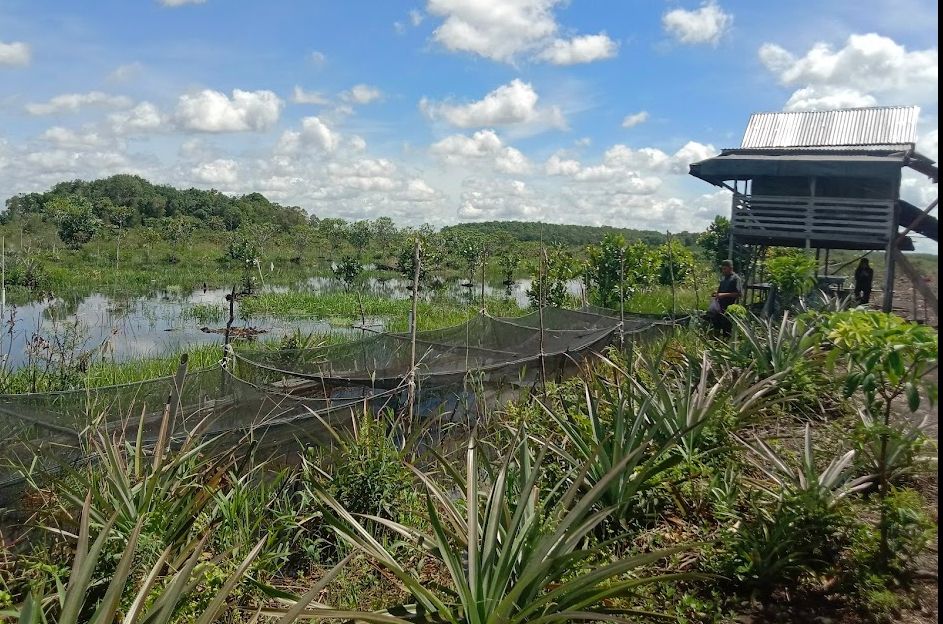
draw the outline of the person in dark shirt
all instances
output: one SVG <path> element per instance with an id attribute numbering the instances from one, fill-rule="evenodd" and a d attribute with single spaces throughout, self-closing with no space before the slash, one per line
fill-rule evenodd
<path id="1" fill-rule="evenodd" d="M 855 285 L 855 296 L 860 304 L 868 304 L 870 299 L 872 288 L 874 272 L 866 258 L 862 258 L 854 273 Z"/>
<path id="2" fill-rule="evenodd" d="M 731 323 L 726 314 L 727 308 L 738 301 L 743 289 L 743 282 L 741 277 L 734 271 L 733 262 L 725 259 L 721 264 L 722 276 L 717 291 L 711 295 L 716 303 L 709 310 L 708 317 L 714 327 L 726 335 L 730 333 Z"/>

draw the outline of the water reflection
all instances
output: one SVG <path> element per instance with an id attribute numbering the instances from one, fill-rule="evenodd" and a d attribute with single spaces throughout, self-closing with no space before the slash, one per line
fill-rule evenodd
<path id="1" fill-rule="evenodd" d="M 67 327 L 81 334 L 81 348 L 114 361 L 163 355 L 201 345 L 223 343 L 223 335 L 203 332 L 201 328 L 215 329 L 224 326 L 228 315 L 227 288 L 208 288 L 204 283 L 193 292 L 182 292 L 176 288 L 162 289 L 142 297 L 124 297 L 95 293 L 82 297 L 54 298 L 15 306 L 8 303 L 0 337 L 0 358 L 6 359 L 8 369 L 25 365 L 27 347 L 35 335 L 51 338 L 63 332 Z M 433 291 L 473 305 L 478 303 L 482 295 L 489 298 L 508 297 L 522 307 L 530 305 L 526 294 L 532 280 L 526 279 L 510 284 L 473 284 L 463 287 L 462 280 L 452 279 L 435 284 Z M 283 320 L 269 317 L 244 318 L 240 313 L 237 299 L 235 328 L 259 327 L 267 331 L 261 337 L 279 339 L 297 333 L 338 333 L 361 335 L 361 330 L 330 325 L 326 320 L 312 319 Z M 395 299 L 410 298 L 411 282 L 397 277 L 387 278 L 369 277 L 362 286 L 364 291 Z M 319 276 L 309 278 L 293 288 L 318 293 L 341 289 L 339 283 L 331 277 Z M 382 331 L 382 319 L 368 319 L 368 323 L 374 331 Z M 580 295 L 580 283 L 574 280 L 567 288 L 575 297 Z M 206 316 L 201 317 L 193 312 L 198 305 L 211 308 Z M 268 292 L 281 292 L 292 290 L 286 287 L 267 287 Z M 212 313 L 213 309 L 221 311 L 221 315 Z"/>

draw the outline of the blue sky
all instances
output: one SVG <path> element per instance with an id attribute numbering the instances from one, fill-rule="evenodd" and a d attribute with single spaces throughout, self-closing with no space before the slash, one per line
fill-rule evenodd
<path id="1" fill-rule="evenodd" d="M 164 183 L 240 193 L 257 191 L 323 216 L 354 218 L 389 216 L 400 222 L 442 224 L 479 219 L 520 219 L 678 230 L 699 229 L 729 205 L 726 194 L 686 175 L 687 164 L 738 144 L 750 112 L 878 105 L 921 105 L 920 150 L 937 158 L 937 5 L 925 1 L 807 2 L 612 0 L 427 0 L 420 1 L 232 0 L 156 0 L 68 1 L 6 0 L 0 8 L 0 195 L 44 189 L 61 180 L 130 172 Z M 905 182 L 905 194 L 919 204 L 937 191 L 915 177 Z"/>

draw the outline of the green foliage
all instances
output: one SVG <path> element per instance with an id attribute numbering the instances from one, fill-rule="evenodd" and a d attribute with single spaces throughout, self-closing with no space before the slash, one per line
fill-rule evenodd
<path id="1" fill-rule="evenodd" d="M 814 257 L 803 252 L 779 255 L 766 261 L 766 269 L 770 283 L 776 285 L 780 294 L 788 305 L 795 299 L 807 295 L 815 286 L 815 276 L 817 268 L 817 264 Z"/>
<path id="2" fill-rule="evenodd" d="M 729 241 L 730 223 L 728 219 L 718 215 L 705 231 L 697 236 L 697 243 L 705 252 L 710 262 L 717 267 L 725 259 L 731 259 L 737 268 L 744 267 L 747 256 L 747 248 L 740 243 L 734 247 L 733 258 L 729 257 Z"/>
<path id="3" fill-rule="evenodd" d="M 878 394 L 887 399 L 905 392 L 910 410 L 915 412 L 921 401 L 919 389 L 923 387 L 932 403 L 936 397 L 936 384 L 924 374 L 934 367 L 938 358 L 938 342 L 935 330 L 927 326 L 909 322 L 895 315 L 863 310 L 849 310 L 829 315 L 825 323 L 826 338 L 835 346 L 831 360 L 834 364 L 843 356 L 847 358 L 849 371 L 845 382 L 845 395 L 849 396 L 859 389 L 864 393 L 868 405 L 873 405 Z"/>
<path id="4" fill-rule="evenodd" d="M 415 468 L 416 476 L 424 483 L 427 497 L 426 518 L 431 534 L 396 522 L 382 521 L 386 527 L 428 550 L 447 571 L 453 590 L 442 593 L 423 581 L 372 536 L 359 520 L 324 490 L 319 493 L 322 502 L 332 510 L 328 520 L 339 536 L 395 576 L 409 594 L 411 606 L 392 608 L 383 613 L 338 613 L 326 610 L 311 612 L 324 616 L 349 617 L 366 622 L 407 622 L 389 615 L 416 615 L 454 624 L 496 624 L 500 622 L 568 622 L 584 618 L 623 618 L 637 612 L 632 606 L 612 606 L 614 598 L 631 601 L 641 586 L 684 576 L 671 574 L 647 575 L 642 567 L 666 557 L 672 551 L 661 551 L 612 559 L 604 558 L 600 548 L 588 546 L 587 538 L 612 510 L 594 511 L 607 484 L 624 473 L 628 460 L 620 462 L 594 487 L 580 496 L 579 478 L 567 488 L 568 478 L 553 488 L 561 494 L 550 497 L 535 486 L 540 480 L 546 449 L 533 453 L 524 437 L 515 441 L 498 461 L 490 461 L 473 434 L 467 445 L 464 476 L 442 457 L 439 466 L 450 483 L 442 487 L 428 474 Z M 575 469 L 570 478 L 581 473 Z"/>
<path id="5" fill-rule="evenodd" d="M 57 234 L 64 244 L 71 249 L 79 249 L 91 240 L 100 227 L 100 220 L 95 216 L 91 202 L 84 198 L 68 198 L 59 196 L 50 200 L 45 209 L 50 214 L 57 225 Z"/>
<path id="6" fill-rule="evenodd" d="M 283 232 L 307 220 L 302 208 L 283 206 L 270 202 L 258 192 L 238 197 L 231 197 L 215 190 L 208 191 L 193 189 L 179 190 L 165 185 L 155 185 L 137 176 L 122 174 L 92 181 L 77 180 L 59 183 L 45 193 L 34 193 L 13 196 L 6 201 L 5 219 L 33 214 L 53 215 L 57 200 L 93 206 L 94 217 L 114 224 L 131 225 L 154 219 L 177 216 L 190 217 L 207 227 L 216 221 L 228 230 L 235 230 L 242 224 L 272 223 Z"/>
<path id="7" fill-rule="evenodd" d="M 6 286 L 19 286 L 33 291 L 48 288 L 48 277 L 44 268 L 35 258 L 17 253 L 7 253 L 5 272 Z"/>
<path id="8" fill-rule="evenodd" d="M 350 224 L 346 229 L 345 234 L 346 238 L 356 251 L 358 259 L 362 258 L 364 249 L 369 245 L 373 234 L 373 229 L 369 221 L 361 220 Z"/>
<path id="9" fill-rule="evenodd" d="M 768 497 L 764 501 L 751 496 L 748 520 L 731 540 L 729 570 L 739 581 L 755 591 L 767 593 L 782 583 L 796 584 L 802 577 L 820 572 L 834 566 L 848 539 L 846 505 L 848 495 L 868 487 L 871 477 L 850 478 L 854 450 L 832 458 L 824 470 L 818 471 L 809 428 L 806 424 L 804 438 L 797 465 L 757 437 L 752 444 L 741 441 L 749 453 L 748 457 L 753 467 L 766 477 L 766 481 L 757 481 L 760 493 Z"/>
<path id="10" fill-rule="evenodd" d="M 669 285 L 673 283 L 680 286 L 689 283 L 694 277 L 697 265 L 693 252 L 675 238 L 654 250 L 658 265 L 658 282 L 663 285 Z"/>
<path id="11" fill-rule="evenodd" d="M 356 258 L 348 256 L 344 258 L 340 263 L 332 267 L 332 271 L 336 279 L 340 280 L 348 289 L 352 287 L 359 280 L 363 273 L 364 269 L 362 265 Z"/>
<path id="12" fill-rule="evenodd" d="M 650 245 L 658 245 L 664 243 L 665 235 L 659 232 L 601 226 L 565 225 L 536 222 L 504 221 L 465 223 L 446 227 L 442 229 L 443 236 L 451 233 L 462 234 L 475 233 L 491 239 L 503 235 L 519 241 L 552 245 L 557 244 L 568 247 L 582 247 L 596 243 L 608 235 L 620 236 L 629 241 L 640 241 Z"/>
<path id="13" fill-rule="evenodd" d="M 912 475 L 919 466 L 922 451 L 932 451 L 932 443 L 928 433 L 932 424 L 927 416 L 899 416 L 891 418 L 886 425 L 880 417 L 875 417 L 866 406 L 859 409 L 860 421 L 853 431 L 852 438 L 855 445 L 857 462 L 863 472 L 876 475 L 883 474 L 889 484 L 899 485 Z"/>
<path id="14" fill-rule="evenodd" d="M 403 521 L 415 514 L 420 505 L 414 485 L 414 476 L 405 463 L 405 453 L 395 444 L 393 431 L 388 428 L 388 422 L 384 417 L 365 413 L 356 420 L 353 432 L 340 432 L 328 426 L 338 450 L 326 456 L 314 450 L 309 450 L 304 459 L 302 482 L 310 500 L 317 500 L 319 491 L 325 491 L 353 514 L 372 516 Z M 320 467 L 329 464 L 328 470 Z"/>
<path id="15" fill-rule="evenodd" d="M 554 247 L 541 252 L 541 258 L 537 260 L 532 268 L 532 274 L 533 280 L 526 293 L 532 307 L 564 307 L 570 300 L 567 286 L 569 281 L 578 275 L 579 266 L 572 254 L 560 247 Z"/>
<path id="16" fill-rule="evenodd" d="M 417 240 L 420 247 L 419 254 L 419 285 L 424 286 L 429 286 L 432 278 L 432 273 L 441 263 L 444 256 L 444 243 L 441 236 L 425 231 L 418 231 L 406 237 L 397 257 L 397 271 L 411 284 L 415 276 L 415 254 Z"/>
<path id="17" fill-rule="evenodd" d="M 617 234 L 607 234 L 598 246 L 590 247 L 588 251 L 589 257 L 586 274 L 591 300 L 596 305 L 613 309 L 618 309 L 621 301 L 625 301 L 631 293 L 630 280 L 626 275 L 626 243 L 624 238 Z"/>

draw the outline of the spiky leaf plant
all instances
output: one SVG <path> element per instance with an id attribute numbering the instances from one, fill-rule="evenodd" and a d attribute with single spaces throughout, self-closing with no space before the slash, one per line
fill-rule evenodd
<path id="1" fill-rule="evenodd" d="M 500 460 L 492 461 L 481 449 L 475 434 L 468 441 L 464 474 L 440 457 L 440 467 L 449 484 L 441 484 L 425 471 L 412 468 L 426 490 L 426 514 L 431 533 L 425 533 L 393 521 L 377 517 L 369 517 L 423 547 L 447 569 L 452 586 L 438 591 L 420 580 L 375 539 L 363 523 L 366 516 L 354 516 L 323 489 L 319 497 L 331 511 L 326 516 L 339 536 L 394 575 L 415 602 L 378 613 L 353 613 L 318 608 L 305 610 L 298 615 L 311 618 L 352 619 L 365 622 L 446 622 L 452 624 L 513 624 L 526 622 L 631 621 L 638 615 L 654 615 L 630 606 L 634 594 L 642 585 L 688 578 L 693 575 L 666 573 L 646 574 L 645 567 L 675 553 L 678 549 L 607 559 L 604 544 L 591 545 L 590 534 L 616 510 L 612 507 L 598 507 L 610 484 L 627 470 L 631 457 L 623 458 L 587 492 L 581 487 L 590 465 L 585 463 L 547 492 L 539 489 L 546 446 L 533 453 L 526 435 L 518 435 Z"/>

